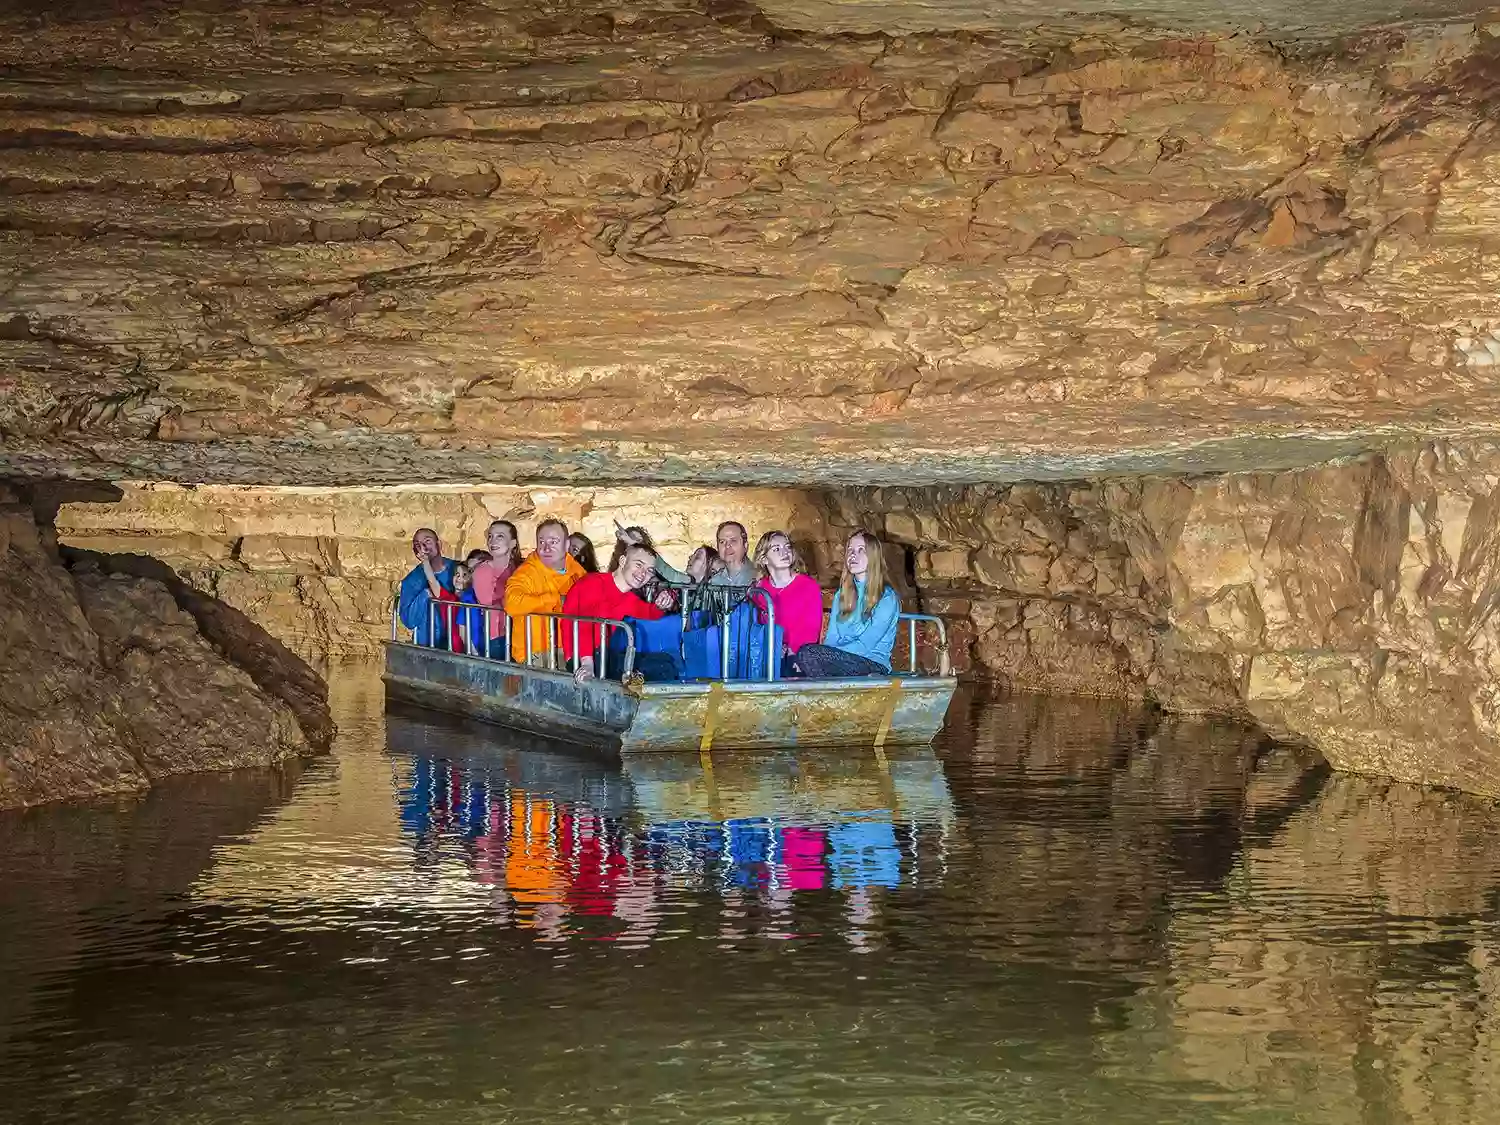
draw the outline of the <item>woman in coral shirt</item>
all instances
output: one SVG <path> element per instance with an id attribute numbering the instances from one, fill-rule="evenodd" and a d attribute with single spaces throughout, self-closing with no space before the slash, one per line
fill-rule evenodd
<path id="1" fill-rule="evenodd" d="M 500 607 L 504 605 L 506 584 L 511 574 L 521 565 L 522 557 L 515 525 L 508 520 L 496 520 L 489 525 L 486 534 L 486 543 L 490 559 L 473 567 L 472 574 L 473 599 L 480 605 Z M 503 642 L 504 614 L 492 612 L 489 616 L 489 636 L 488 655 L 493 659 L 510 659 Z"/>

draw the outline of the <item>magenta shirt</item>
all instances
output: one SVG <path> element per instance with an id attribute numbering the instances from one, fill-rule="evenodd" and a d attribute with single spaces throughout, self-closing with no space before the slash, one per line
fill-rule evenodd
<path id="1" fill-rule="evenodd" d="M 757 585 L 768 593 L 774 607 L 776 624 L 784 630 L 786 646 L 794 654 L 804 645 L 818 642 L 822 634 L 823 611 L 823 594 L 816 581 L 809 576 L 799 574 L 785 587 L 777 589 L 768 577 L 761 579 Z"/>

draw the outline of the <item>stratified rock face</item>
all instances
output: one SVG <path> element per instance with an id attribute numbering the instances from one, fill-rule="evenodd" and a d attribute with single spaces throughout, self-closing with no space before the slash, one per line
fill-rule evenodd
<path id="1" fill-rule="evenodd" d="M 25 507 L 7 493 L 0 496 L 0 730 L 0 808 L 30 805 L 54 799 L 144 788 L 170 774 L 272 764 L 327 748 L 310 746 L 290 706 L 258 688 L 249 675 L 207 641 L 162 583 L 83 567 L 69 574 Z"/>
<path id="2" fill-rule="evenodd" d="M 615 524 L 647 526 L 667 559 L 680 567 L 699 544 L 712 544 L 720 521 L 742 521 L 753 538 L 767 530 L 801 525 L 806 494 L 774 489 L 521 488 L 517 487 L 340 490 L 126 485 L 119 503 L 64 503 L 55 519 L 60 541 L 66 548 L 110 554 L 119 570 L 121 554 L 146 555 L 169 565 L 179 578 L 208 596 L 206 604 L 233 607 L 302 657 L 320 662 L 330 658 L 376 655 L 389 635 L 395 585 L 412 569 L 411 534 L 421 526 L 436 528 L 446 553 L 459 557 L 485 545 L 485 530 L 495 518 L 514 522 L 528 551 L 539 520 L 556 516 L 593 539 L 604 567 L 615 540 Z"/>
<path id="3" fill-rule="evenodd" d="M 1500 49 L 1491 24 L 1466 19 L 1287 53 L 1249 36 L 1170 36 L 1097 19 L 1022 30 L 1010 5 L 662 2 L 651 6 L 448 1 L 189 3 L 137 8 L 32 7 L 0 18 L 0 397 L 1 465 L 23 474 L 300 484 L 546 479 L 806 482 L 1057 479 L 1151 467 L 1268 468 L 1357 451 L 1393 427 L 1418 435 L 1496 430 L 1500 337 L 1496 173 L 1500 142 L 1487 108 Z M 1199 28 L 1230 20 L 1229 4 L 1150 4 L 1153 14 Z M 1359 13 L 1323 3 L 1307 22 L 1348 29 Z M 859 35 L 885 26 L 966 28 L 932 35 Z"/>
<path id="4" fill-rule="evenodd" d="M 1300 472 L 1189 479 L 1118 479 L 1089 484 L 845 491 L 828 495 L 825 534 L 832 542 L 857 523 L 881 530 L 911 553 L 917 596 L 948 617 L 975 670 L 1020 688 L 1153 698 L 1174 709 L 1248 714 L 1272 733 L 1313 744 L 1340 768 L 1500 796 L 1500 449 L 1427 445 Z"/>

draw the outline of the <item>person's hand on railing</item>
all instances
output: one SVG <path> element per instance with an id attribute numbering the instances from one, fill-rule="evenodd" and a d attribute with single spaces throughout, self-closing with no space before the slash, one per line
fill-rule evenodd
<path id="1" fill-rule="evenodd" d="M 578 665 L 573 674 L 575 682 L 581 684 L 594 678 L 593 659 L 589 657 L 585 657 L 579 660 Z"/>
<path id="2" fill-rule="evenodd" d="M 672 590 L 664 588 L 658 591 L 654 599 L 654 603 L 657 608 L 664 611 L 670 611 L 674 609 L 676 604 L 676 600 Z"/>

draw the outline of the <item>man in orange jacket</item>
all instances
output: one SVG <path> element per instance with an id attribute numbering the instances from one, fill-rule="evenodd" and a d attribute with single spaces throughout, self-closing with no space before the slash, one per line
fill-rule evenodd
<path id="1" fill-rule="evenodd" d="M 536 528 L 536 550 L 510 576 L 505 589 L 504 607 L 512 620 L 512 658 L 519 663 L 526 660 L 525 614 L 558 614 L 562 612 L 564 598 L 575 582 L 587 573 L 567 551 L 569 529 L 561 520 L 547 519 Z M 544 618 L 533 618 L 531 622 L 531 651 L 534 657 L 548 653 L 549 621 Z M 561 638 L 562 626 L 558 622 L 552 635 Z M 559 647 L 556 655 L 559 667 L 563 656 Z"/>

